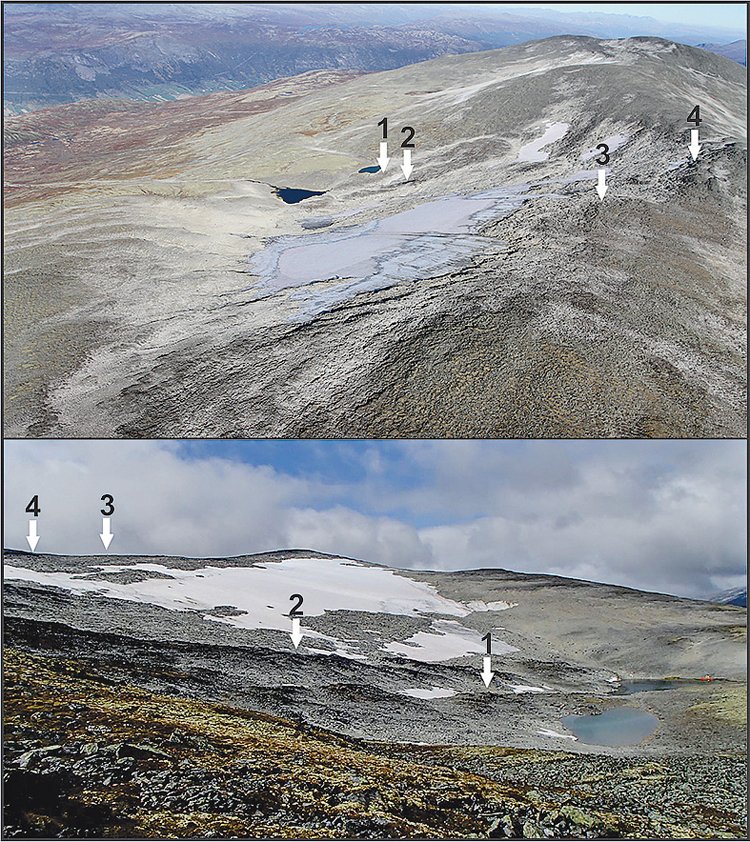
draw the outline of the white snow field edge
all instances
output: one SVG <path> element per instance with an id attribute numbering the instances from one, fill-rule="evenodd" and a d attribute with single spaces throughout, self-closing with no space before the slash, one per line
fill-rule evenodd
<path id="1" fill-rule="evenodd" d="M 513 605 L 504 601 L 463 603 L 441 596 L 432 585 L 413 580 L 395 570 L 362 564 L 348 559 L 298 557 L 240 567 L 213 567 L 209 565 L 195 570 L 185 570 L 156 563 L 108 564 L 80 573 L 39 571 L 10 565 L 5 566 L 5 579 L 27 581 L 60 588 L 77 594 L 90 593 L 113 599 L 149 604 L 172 610 L 210 612 L 220 606 L 228 606 L 244 613 L 223 617 L 204 614 L 205 619 L 246 629 L 290 632 L 290 595 L 297 592 L 303 596 L 302 616 L 322 616 L 326 611 L 347 610 L 405 616 L 464 617 L 476 611 L 506 610 Z M 418 661 L 433 662 L 484 652 L 484 646 L 480 634 L 455 620 L 434 619 L 428 631 L 421 631 L 405 641 L 386 643 L 381 649 Z M 311 651 L 359 659 L 364 656 L 351 644 L 303 627 L 304 638 L 330 642 L 334 650 L 316 649 Z M 113 582 L 96 576 L 124 571 L 140 571 L 159 575 L 130 583 Z M 497 640 L 494 644 L 496 654 L 518 650 Z"/>

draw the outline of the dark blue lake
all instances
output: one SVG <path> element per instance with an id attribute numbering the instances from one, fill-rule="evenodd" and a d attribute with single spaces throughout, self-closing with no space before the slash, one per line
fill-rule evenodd
<path id="1" fill-rule="evenodd" d="M 326 191 L 314 191 L 296 188 L 283 187 L 275 189 L 276 194 L 286 203 L 293 204 L 313 196 L 323 195 Z"/>
<path id="2" fill-rule="evenodd" d="M 369 166 L 363 168 L 358 171 L 360 173 L 377 173 L 381 169 L 379 165 Z"/>
<path id="3" fill-rule="evenodd" d="M 581 742 L 592 745 L 611 746 L 621 746 L 637 744 L 655 731 L 659 719 L 649 712 L 627 707 L 611 709 L 595 715 L 572 715 L 563 717 L 562 722 Z"/>

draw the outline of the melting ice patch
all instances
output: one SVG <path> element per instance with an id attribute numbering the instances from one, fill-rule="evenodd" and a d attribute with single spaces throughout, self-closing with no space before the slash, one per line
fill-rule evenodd
<path id="1" fill-rule="evenodd" d="M 272 294 L 288 289 L 296 289 L 292 297 L 300 304 L 299 320 L 313 317 L 360 293 L 381 290 L 402 282 L 430 278 L 466 266 L 476 250 L 502 249 L 496 240 L 475 234 L 482 224 L 505 217 L 522 205 L 527 184 L 489 190 L 472 196 L 452 195 L 433 200 L 385 218 L 321 233 L 283 236 L 270 240 L 266 246 L 250 258 L 250 269 L 260 277 L 260 289 Z"/>
<path id="2" fill-rule="evenodd" d="M 518 162 L 540 162 L 548 159 L 549 153 L 542 151 L 545 147 L 561 139 L 567 132 L 569 128 L 569 124 L 561 122 L 546 123 L 547 128 L 542 136 L 522 146 L 519 150 L 517 158 Z"/>

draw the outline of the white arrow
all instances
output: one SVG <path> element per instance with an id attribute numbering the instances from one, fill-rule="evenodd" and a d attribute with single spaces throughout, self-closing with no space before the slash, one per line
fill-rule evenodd
<path id="1" fill-rule="evenodd" d="M 483 657 L 483 669 L 481 675 L 486 687 L 488 688 L 494 676 L 494 673 L 491 668 L 491 656 L 488 655 Z"/>
<path id="2" fill-rule="evenodd" d="M 110 529 L 110 517 L 102 517 L 102 533 L 99 534 L 105 549 L 109 549 L 108 548 L 114 536 Z"/>
<path id="3" fill-rule="evenodd" d="M 699 142 L 699 128 L 694 128 L 690 130 L 691 132 L 691 141 L 688 148 L 689 148 L 693 161 L 695 161 L 697 158 L 701 148 L 701 144 Z"/>
<path id="4" fill-rule="evenodd" d="M 380 165 L 381 173 L 385 171 L 390 160 L 388 156 L 387 149 L 387 141 L 381 141 L 380 144 L 380 151 L 379 156 L 377 160 L 379 167 Z"/>
<path id="5" fill-rule="evenodd" d="M 599 197 L 602 201 L 608 189 L 606 183 L 606 169 L 600 168 L 598 171 L 598 176 L 596 188 Z"/>
<path id="6" fill-rule="evenodd" d="M 31 551 L 34 552 L 39 540 L 39 536 L 37 534 L 37 521 L 34 519 L 29 519 L 29 533 L 26 537 L 28 543 Z"/>
<path id="7" fill-rule="evenodd" d="M 413 170 L 413 167 L 411 161 L 411 149 L 404 149 L 403 156 L 402 170 L 406 179 L 408 180 Z"/>
<path id="8" fill-rule="evenodd" d="M 292 617 L 292 625 L 291 638 L 295 649 L 298 648 L 300 642 L 303 636 L 300 627 L 300 618 L 296 617 Z"/>

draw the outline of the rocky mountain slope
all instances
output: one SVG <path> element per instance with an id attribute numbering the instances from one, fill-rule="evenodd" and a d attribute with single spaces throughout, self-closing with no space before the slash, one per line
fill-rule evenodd
<path id="1" fill-rule="evenodd" d="M 621 679 L 677 677 L 695 679 L 708 673 L 730 685 L 745 681 L 745 610 L 571 580 L 490 570 L 453 573 L 407 572 L 301 550 L 233 559 L 197 560 L 156 557 L 67 557 L 8 553 L 5 560 L 6 616 L 13 637 L 52 648 L 111 657 L 129 675 L 155 670 L 149 688 L 159 692 L 176 687 L 276 714 L 294 716 L 359 737 L 485 743 L 531 747 L 560 747 L 560 716 L 598 705 L 599 710 L 612 705 L 612 693 Z M 706 697 L 706 687 L 675 685 L 675 693 L 651 694 L 649 704 L 691 704 Z M 486 633 L 491 632 L 496 675 L 487 691 L 481 677 Z M 300 647 L 292 645 L 291 594 L 303 596 Z M 669 726 L 650 741 L 650 751 L 675 750 Z M 160 670 L 168 662 L 176 683 L 160 681 Z M 592 613 L 605 620 L 592 623 Z"/>
<path id="2" fill-rule="evenodd" d="M 745 70 L 725 58 L 657 39 L 615 41 L 562 37 L 489 52 L 449 57 L 353 79 L 327 73 L 296 77 L 252 91 L 157 105 L 78 103 L 9 121 L 6 160 L 6 424 L 13 435 L 230 436 L 742 436 L 745 428 Z M 382 116 L 390 120 L 390 165 L 385 173 L 359 172 L 376 162 Z M 402 126 L 415 127 L 414 172 L 407 181 L 400 170 Z M 597 145 L 610 146 L 608 193 L 602 202 L 595 191 Z M 701 106 L 701 151 L 695 163 L 687 149 L 693 105 Z M 287 205 L 277 190 L 287 186 L 321 194 Z"/>
<path id="3" fill-rule="evenodd" d="M 406 571 L 300 550 L 225 559 L 48 556 L 9 551 L 5 554 L 6 827 L 12 834 L 67 835 L 65 830 L 152 835 L 342 836 L 575 836 L 744 834 L 746 610 L 572 580 L 491 570 L 438 573 Z M 656 730 L 643 741 L 605 748 L 575 738 L 564 717 L 624 708 L 648 710 L 658 718 Z M 301 640 L 296 648 L 290 638 L 292 593 L 302 595 Z M 487 630 L 492 633 L 492 678 L 487 688 L 480 677 Z M 667 688 L 648 690 L 643 680 L 667 678 Z M 710 668 L 714 682 L 697 681 Z"/>

